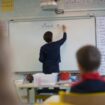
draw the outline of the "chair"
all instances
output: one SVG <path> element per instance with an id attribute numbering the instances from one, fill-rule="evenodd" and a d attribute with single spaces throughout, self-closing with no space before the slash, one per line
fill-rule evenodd
<path id="1" fill-rule="evenodd" d="M 80 105 L 105 105 L 105 93 L 101 93 L 89 94 L 77 94 L 67 93 L 61 92 L 60 95 L 60 102 L 67 103 L 67 104 Z"/>

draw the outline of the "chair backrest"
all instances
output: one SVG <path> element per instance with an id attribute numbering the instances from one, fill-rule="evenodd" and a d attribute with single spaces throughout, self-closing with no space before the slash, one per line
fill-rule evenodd
<path id="1" fill-rule="evenodd" d="M 66 103 L 76 105 L 105 105 L 105 93 L 101 93 L 89 94 L 78 94 L 64 93 L 60 93 L 60 101 Z"/>

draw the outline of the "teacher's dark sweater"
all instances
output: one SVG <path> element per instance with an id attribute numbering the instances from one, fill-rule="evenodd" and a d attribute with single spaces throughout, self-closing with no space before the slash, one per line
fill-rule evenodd
<path id="1" fill-rule="evenodd" d="M 43 73 L 47 74 L 59 72 L 59 64 L 61 61 L 60 53 L 60 49 L 61 45 L 65 42 L 67 38 L 67 35 L 64 31 L 63 38 L 59 40 L 54 42 L 48 43 L 42 46 L 40 50 L 40 54 L 39 61 L 43 63 Z"/>

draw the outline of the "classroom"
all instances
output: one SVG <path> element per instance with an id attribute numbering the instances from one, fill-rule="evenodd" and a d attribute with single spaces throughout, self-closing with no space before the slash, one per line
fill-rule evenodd
<path id="1" fill-rule="evenodd" d="M 1 5 L 0 14 L 0 62 L 1 71 L 0 74 L 0 80 L 1 85 L 0 92 L 0 105 L 105 105 L 105 0 L 0 0 Z"/>

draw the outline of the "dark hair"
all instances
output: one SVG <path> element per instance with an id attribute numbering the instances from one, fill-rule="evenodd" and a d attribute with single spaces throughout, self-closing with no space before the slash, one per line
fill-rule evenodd
<path id="1" fill-rule="evenodd" d="M 52 42 L 52 39 L 53 33 L 49 31 L 45 32 L 45 33 L 43 37 L 44 39 L 47 43 Z"/>
<path id="2" fill-rule="evenodd" d="M 82 67 L 85 71 L 86 72 L 97 70 L 100 65 L 101 59 L 101 55 L 99 50 L 97 49 L 99 48 L 95 48 L 97 47 L 90 45 L 86 45 L 88 46 L 85 46 L 81 48 L 78 50 L 76 55 L 78 64 Z"/>

